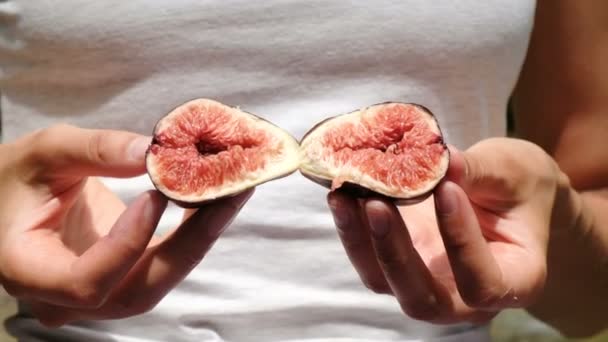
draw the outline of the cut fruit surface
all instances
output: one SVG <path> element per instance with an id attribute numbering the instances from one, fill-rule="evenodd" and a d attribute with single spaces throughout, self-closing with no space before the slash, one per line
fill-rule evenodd
<path id="1" fill-rule="evenodd" d="M 325 120 L 309 131 L 301 142 L 303 158 L 300 170 L 305 176 L 334 190 L 343 186 L 356 186 L 372 192 L 399 199 L 412 199 L 428 195 L 446 173 L 449 162 L 449 153 L 436 119 L 429 110 L 416 104 L 400 103 L 383 103 Z"/>
<path id="2" fill-rule="evenodd" d="M 175 109 L 159 121 L 154 130 L 153 139 L 146 157 L 146 164 L 149 176 L 159 191 L 180 204 L 187 206 L 226 196 L 230 196 L 267 181 L 287 175 L 297 170 L 300 160 L 300 154 L 298 142 L 284 130 L 256 116 L 209 99 L 198 99 L 186 103 Z"/>

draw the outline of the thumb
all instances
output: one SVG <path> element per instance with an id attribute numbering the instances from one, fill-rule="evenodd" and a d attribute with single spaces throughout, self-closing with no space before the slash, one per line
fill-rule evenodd
<path id="1" fill-rule="evenodd" d="M 528 157 L 524 152 L 507 145 L 503 141 L 496 139 L 489 139 L 473 146 L 465 151 L 460 151 L 450 145 L 450 163 L 447 174 L 446 179 L 454 182 L 460 186 L 471 199 L 479 203 L 492 203 L 503 206 L 509 206 L 517 202 L 517 198 L 522 186 L 526 186 L 529 175 L 521 160 Z"/>
<path id="2" fill-rule="evenodd" d="M 460 150 L 453 146 L 449 146 L 450 157 L 450 161 L 446 177 L 446 179 L 456 183 L 468 193 L 475 188 L 475 184 L 483 178 L 483 171 L 478 163 L 479 161 L 472 154 Z"/>
<path id="3" fill-rule="evenodd" d="M 118 177 L 132 177 L 145 173 L 145 153 L 150 143 L 151 138 L 125 131 L 84 129 L 68 125 L 57 125 L 37 132 L 30 137 L 28 159 L 31 163 L 34 170 L 42 173 L 46 176 L 95 176 Z"/>

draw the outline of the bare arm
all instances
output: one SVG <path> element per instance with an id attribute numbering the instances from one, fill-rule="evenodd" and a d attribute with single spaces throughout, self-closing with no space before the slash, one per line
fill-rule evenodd
<path id="1" fill-rule="evenodd" d="M 555 326 L 567 335 L 580 336 L 592 334 L 608 327 L 608 216 L 608 2 L 601 0 L 580 1 L 576 0 L 539 0 L 535 25 L 528 54 L 513 99 L 517 134 L 540 145 L 554 157 L 562 169 L 569 177 L 573 187 L 580 194 L 581 215 L 575 228 L 553 231 L 549 249 L 549 271 L 546 290 L 543 296 L 529 311 L 533 314 Z"/>

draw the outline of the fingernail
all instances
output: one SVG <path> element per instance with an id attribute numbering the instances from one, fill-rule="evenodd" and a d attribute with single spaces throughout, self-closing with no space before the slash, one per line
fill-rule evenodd
<path id="1" fill-rule="evenodd" d="M 456 211 L 458 205 L 455 196 L 454 192 L 448 188 L 452 185 L 448 183 L 445 183 L 440 186 L 442 187 L 435 197 L 436 207 L 437 205 L 437 210 L 440 215 L 446 216 L 450 215 Z"/>
<path id="2" fill-rule="evenodd" d="M 133 140 L 129 145 L 128 149 L 128 153 L 129 157 L 133 160 L 140 161 L 144 159 L 145 153 L 149 146 L 152 138 L 143 136 L 142 137 L 138 137 Z"/>
<path id="3" fill-rule="evenodd" d="M 366 203 L 366 207 L 367 215 L 372 235 L 376 238 L 383 238 L 389 233 L 390 229 L 390 220 L 389 216 L 390 214 L 386 208 L 385 209 L 385 204 L 380 201 L 375 200 L 371 200 Z"/>
<path id="4" fill-rule="evenodd" d="M 143 211 L 143 216 L 146 221 L 150 222 L 158 219 L 159 208 L 157 207 L 161 207 L 160 212 L 164 211 L 164 206 L 166 206 L 167 202 L 159 193 L 153 191 L 149 191 L 143 196 L 147 196 Z"/>
<path id="5" fill-rule="evenodd" d="M 338 229 L 343 232 L 346 230 L 350 223 L 350 216 L 349 212 L 342 207 L 340 205 L 336 199 L 329 199 L 328 203 L 329 203 L 334 221 L 335 224 Z"/>

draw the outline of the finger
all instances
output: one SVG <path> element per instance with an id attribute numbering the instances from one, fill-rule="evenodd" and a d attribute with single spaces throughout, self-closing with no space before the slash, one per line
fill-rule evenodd
<path id="1" fill-rule="evenodd" d="M 106 315 L 101 314 L 99 309 L 79 309 L 50 304 L 42 301 L 33 300 L 20 301 L 25 307 L 25 311 L 31 313 L 43 325 L 49 328 L 58 328 L 73 321 L 96 320 L 110 318 Z"/>
<path id="2" fill-rule="evenodd" d="M 183 213 L 181 222 L 183 222 L 185 221 L 195 213 L 196 213 L 197 209 L 193 208 L 186 208 Z"/>
<path id="3" fill-rule="evenodd" d="M 453 182 L 446 181 L 439 184 L 435 192 L 436 211 L 439 228 L 456 282 L 458 290 L 464 302 L 473 308 L 492 310 L 503 307 L 510 290 L 505 286 L 502 273 L 483 235 L 476 215 L 464 191 Z"/>
<path id="4" fill-rule="evenodd" d="M 250 189 L 233 197 L 224 198 L 208 204 L 200 208 L 189 216 L 180 226 L 159 244 L 153 254 L 155 258 L 165 261 L 174 266 L 178 266 L 188 271 L 195 265 L 190 265 L 188 261 L 194 261 L 198 263 L 217 239 L 230 224 L 244 205 L 253 194 L 254 189 Z M 164 271 L 157 274 L 152 272 L 153 275 L 163 278 Z"/>
<path id="5" fill-rule="evenodd" d="M 144 313 L 152 309 L 173 287 L 177 285 L 205 255 L 222 232 L 229 224 L 250 196 L 254 190 L 250 190 L 231 198 L 226 198 L 206 204 L 193 213 L 173 232 L 157 245 L 149 249 L 132 270 L 112 292 L 112 294 L 102 306 L 92 309 L 75 309 L 43 304 L 44 311 L 43 316 L 56 315 L 49 319 L 50 324 L 63 324 L 70 321 L 82 319 L 116 319 L 128 317 Z"/>
<path id="6" fill-rule="evenodd" d="M 67 323 L 74 317 L 77 311 L 59 306 L 50 304 L 44 302 L 33 300 L 21 302 L 28 308 L 26 310 L 30 312 L 40 323 L 49 328 L 57 328 Z M 82 319 L 88 318 L 83 315 Z"/>
<path id="7" fill-rule="evenodd" d="M 436 283 L 426 265 L 414 247 L 406 227 L 396 207 L 385 199 L 370 199 L 365 204 L 365 208 L 369 222 L 374 250 L 382 270 L 392 290 L 406 314 L 416 319 L 431 321 L 438 319 L 441 312 L 441 306 L 449 304 L 447 297 L 442 293 L 440 285 Z"/>
<path id="8" fill-rule="evenodd" d="M 145 260 L 141 261 L 122 284 L 114 301 L 121 303 L 120 306 L 137 313 L 145 312 L 150 306 L 155 304 L 171 289 L 184 279 L 189 272 L 200 262 L 221 234 L 229 225 L 253 193 L 253 188 L 230 198 L 224 198 L 204 205 L 182 223 L 179 227 L 146 253 Z M 130 312 L 123 312 L 122 315 L 128 315 Z"/>
<path id="9" fill-rule="evenodd" d="M 156 192 L 149 192 L 140 196 L 124 211 L 108 234 L 96 242 L 79 257 L 65 247 L 60 239 L 49 239 L 48 234 L 43 231 L 29 232 L 32 248 L 38 248 L 37 252 L 20 249 L 6 255 L 3 273 L 5 284 L 14 296 L 30 300 L 38 300 L 57 305 L 76 308 L 98 307 L 105 299 L 111 290 L 131 268 L 143 254 L 164 209 L 167 200 Z"/>
<path id="10" fill-rule="evenodd" d="M 448 147 L 450 154 L 450 160 L 448 168 L 446 175 L 446 179 L 448 179 L 458 184 L 462 184 L 466 178 L 466 176 L 469 171 L 469 167 L 466 160 L 463 152 L 454 146 L 450 145 Z"/>
<path id="11" fill-rule="evenodd" d="M 527 156 L 531 152 L 521 148 L 520 144 L 505 144 L 497 139 L 490 139 L 481 144 L 477 144 L 463 152 L 450 146 L 450 165 L 447 172 L 446 179 L 458 184 L 468 196 L 471 201 L 494 212 L 503 212 L 511 209 L 519 203 L 528 198 L 530 191 L 533 191 L 534 182 L 530 182 L 531 175 L 535 175 L 535 170 L 529 168 L 529 165 L 539 165 L 539 169 L 546 160 L 536 160 L 534 156 L 528 157 L 535 161 L 531 163 L 522 163 L 520 159 Z M 512 146 L 512 150 L 505 150 L 505 146 Z"/>
<path id="12" fill-rule="evenodd" d="M 333 191 L 328 194 L 328 203 L 331 210 L 338 233 L 347 255 L 362 281 L 369 289 L 377 293 L 391 293 L 390 288 L 376 259 L 369 234 L 369 229 L 367 225 L 367 220 L 358 200 L 340 191 Z"/>
<path id="13" fill-rule="evenodd" d="M 123 131 L 84 129 L 67 125 L 58 125 L 35 133 L 32 137 L 32 141 L 29 145 L 29 159 L 34 169 L 41 173 L 43 177 L 56 176 L 70 176 L 75 175 L 84 176 L 132 177 L 145 173 L 145 152 L 151 140 L 151 138 Z"/>
<path id="14" fill-rule="evenodd" d="M 496 154 L 486 154 L 479 155 L 473 150 L 462 151 L 450 146 L 450 164 L 446 175 L 448 180 L 455 182 L 460 186 L 468 193 L 488 192 L 487 189 L 496 190 L 505 183 L 499 183 L 503 177 L 500 174 L 506 167 L 501 160 L 502 156 L 496 156 Z"/>
<path id="15" fill-rule="evenodd" d="M 76 282 L 87 302 L 92 305 L 98 305 L 103 302 L 110 291 L 129 271 L 136 263 L 145 251 L 148 244 L 167 204 L 166 198 L 156 191 L 149 191 L 138 198 L 125 210 L 114 225 L 109 234 L 103 237 L 77 259 L 72 268 L 75 275 L 81 280 Z"/>

